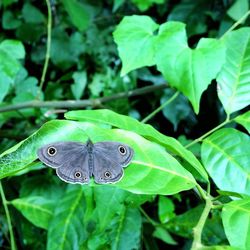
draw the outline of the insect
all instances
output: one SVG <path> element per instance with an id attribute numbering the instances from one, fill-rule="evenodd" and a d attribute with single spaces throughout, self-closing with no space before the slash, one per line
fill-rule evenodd
<path id="1" fill-rule="evenodd" d="M 77 142 L 57 142 L 46 145 L 37 150 L 38 157 L 43 163 L 52 168 L 55 168 L 59 178 L 69 183 L 73 183 L 88 184 L 93 175 L 95 182 L 101 184 L 110 183 L 114 183 L 120 180 L 123 176 L 123 168 L 127 166 L 132 160 L 134 153 L 133 149 L 127 145 L 122 143 L 109 141 L 93 143 L 89 140 L 85 144 Z"/>

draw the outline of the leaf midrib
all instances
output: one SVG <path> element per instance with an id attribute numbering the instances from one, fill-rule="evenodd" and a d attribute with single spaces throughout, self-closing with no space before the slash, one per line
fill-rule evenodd
<path id="1" fill-rule="evenodd" d="M 70 222 L 71 222 L 71 219 L 74 214 L 75 208 L 76 210 L 78 203 L 79 205 L 79 202 L 82 197 L 83 193 L 82 189 L 80 189 L 80 191 L 76 199 L 75 198 L 75 202 L 70 206 L 69 212 L 70 210 L 68 217 L 67 216 L 66 220 L 64 224 L 65 225 L 62 236 L 61 247 L 57 249 L 64 249 L 64 245 L 66 241 L 66 236 Z"/>

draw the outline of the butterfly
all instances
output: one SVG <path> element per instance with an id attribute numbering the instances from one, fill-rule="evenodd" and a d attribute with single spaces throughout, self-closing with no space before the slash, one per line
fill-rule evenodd
<path id="1" fill-rule="evenodd" d="M 94 181 L 99 184 L 114 183 L 119 181 L 123 176 L 123 168 L 130 164 L 134 154 L 133 149 L 127 145 L 122 143 L 109 141 L 93 143 L 89 139 L 87 143 L 71 142 L 57 142 L 46 145 L 38 149 L 37 153 L 40 160 L 49 167 L 57 169 L 55 170 L 59 178 L 66 182 L 76 184 L 74 183 L 87 184 L 90 182 L 90 178 L 94 175 Z"/>

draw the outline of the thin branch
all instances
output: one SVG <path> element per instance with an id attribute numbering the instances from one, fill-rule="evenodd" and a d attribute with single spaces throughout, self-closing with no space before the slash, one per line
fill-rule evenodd
<path id="1" fill-rule="evenodd" d="M 141 121 L 143 123 L 145 123 L 153 117 L 159 112 L 166 106 L 176 99 L 179 94 L 179 92 L 176 92 L 175 94 L 164 103 L 159 107 L 156 109 Z"/>
<path id="2" fill-rule="evenodd" d="M 236 22 L 226 31 L 220 39 L 222 39 L 229 33 L 233 30 L 247 18 L 250 14 L 250 10 L 247 12 Z"/>
<path id="3" fill-rule="evenodd" d="M 45 60 L 43 68 L 43 70 L 40 82 L 40 90 L 41 92 L 44 83 L 47 71 L 49 59 L 50 57 L 51 40 L 51 36 L 52 18 L 50 2 L 49 0 L 46 0 L 46 3 L 48 11 L 48 15 L 47 32 L 47 42 L 46 51 Z"/>
<path id="4" fill-rule="evenodd" d="M 7 220 L 8 228 L 9 228 L 10 238 L 11 246 L 11 250 L 16 250 L 16 248 L 14 236 L 13 230 L 11 222 L 10 215 L 7 204 L 7 200 L 6 200 L 4 192 L 1 181 L 0 182 L 0 193 L 2 200 L 6 216 Z"/>
<path id="5" fill-rule="evenodd" d="M 227 119 L 222 123 L 217 126 L 200 137 L 196 139 L 184 147 L 187 148 L 188 148 L 197 143 L 201 141 L 206 137 L 208 136 L 215 131 L 224 126 L 230 122 L 231 122 L 231 121 L 228 116 Z"/>
<path id="6" fill-rule="evenodd" d="M 194 236 L 194 238 L 191 249 L 192 250 L 200 249 L 202 246 L 201 235 L 202 237 L 202 232 L 211 209 L 212 209 L 212 202 L 210 198 L 208 196 L 205 200 L 205 207 L 197 224 L 193 230 Z"/>
<path id="7" fill-rule="evenodd" d="M 43 107 L 50 108 L 76 108 L 93 107 L 97 107 L 105 103 L 120 99 L 125 98 L 142 95 L 149 93 L 167 88 L 167 84 L 163 84 L 159 85 L 149 86 L 125 92 L 118 93 L 111 96 L 107 96 L 99 98 L 94 99 L 76 100 L 54 101 L 40 101 L 36 100 L 17 104 L 13 104 L 0 107 L 0 113 L 4 112 L 20 110 L 20 109 L 33 108 L 39 108 Z"/>

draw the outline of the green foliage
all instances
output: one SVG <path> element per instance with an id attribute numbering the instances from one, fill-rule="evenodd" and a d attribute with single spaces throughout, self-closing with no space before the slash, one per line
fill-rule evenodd
<path id="1" fill-rule="evenodd" d="M 250 165 L 249 136 L 250 124 L 248 107 L 250 103 L 249 1 L 183 0 L 179 1 L 161 0 L 115 0 L 111 1 L 69 0 L 58 1 L 2 0 L 0 4 L 1 17 L 0 54 L 0 213 L 0 249 L 44 249 L 79 250 L 186 249 L 197 250 L 250 249 L 249 227 Z M 37 150 L 49 142 L 74 141 L 85 143 L 89 138 L 94 142 L 105 141 L 115 141 L 128 144 L 134 151 L 134 155 L 121 180 L 114 184 L 97 185 L 92 178 L 89 185 L 73 185 L 60 180 L 53 169 L 47 167 L 37 160 Z"/>
<path id="2" fill-rule="evenodd" d="M 172 86 L 183 92 L 184 95 L 189 99 L 193 106 L 196 113 L 198 113 L 200 100 L 201 95 L 211 82 L 217 75 L 221 68 L 224 62 L 225 49 L 223 45 L 220 41 L 213 39 L 204 39 L 200 40 L 195 50 L 188 47 L 187 41 L 187 37 L 184 24 L 177 22 L 168 22 L 160 26 L 158 36 L 154 35 L 154 32 L 159 26 L 146 16 L 133 16 L 124 18 L 117 28 L 114 34 L 115 41 L 118 45 L 119 53 L 123 62 L 122 75 L 127 73 L 132 70 L 144 66 L 151 66 L 155 64 L 159 70 Z M 124 35 L 131 31 L 133 35 Z M 138 52 L 141 56 L 138 61 Z"/>
<path id="3" fill-rule="evenodd" d="M 227 49 L 226 57 L 226 61 L 217 79 L 218 83 L 218 95 L 221 101 L 226 112 L 230 114 L 243 108 L 249 105 L 249 101 L 250 99 L 248 94 L 250 90 L 248 75 L 249 65 L 250 43 L 250 28 L 243 28 L 229 34 L 223 39 Z M 240 47 L 238 43 L 239 39 L 242 42 Z"/>
<path id="4" fill-rule="evenodd" d="M 250 153 L 250 149 L 248 146 L 250 142 L 249 136 L 243 133 L 231 128 L 226 128 L 217 131 L 203 141 L 201 152 L 202 161 L 204 165 L 218 187 L 223 190 L 231 191 L 245 194 L 249 195 L 250 190 L 249 175 Z"/>
<path id="5" fill-rule="evenodd" d="M 233 201 L 227 204 L 223 207 L 222 216 L 223 223 L 225 230 L 225 232 L 231 245 L 238 247 L 241 249 L 247 249 L 250 243 L 249 225 L 250 215 L 250 201 L 248 197 L 247 199 L 241 200 Z M 240 242 L 237 236 L 240 231 L 241 238 Z"/>

